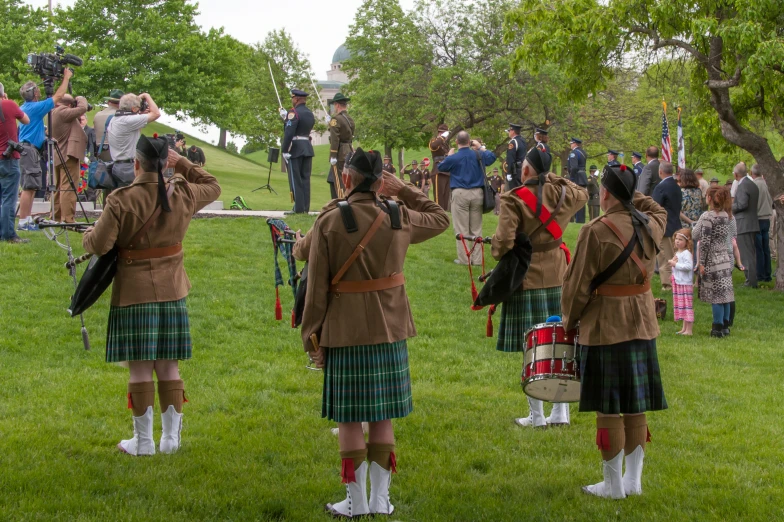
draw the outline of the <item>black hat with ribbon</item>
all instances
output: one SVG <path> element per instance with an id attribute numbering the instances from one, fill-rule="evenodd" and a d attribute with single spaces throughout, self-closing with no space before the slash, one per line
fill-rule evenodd
<path id="1" fill-rule="evenodd" d="M 635 174 L 624 165 L 616 166 L 610 166 L 605 166 L 602 174 L 601 183 L 604 188 L 618 200 L 631 215 L 634 228 L 641 245 L 643 240 L 639 235 L 639 228 L 644 226 L 650 237 L 652 237 L 652 233 L 649 225 L 649 216 L 637 210 L 633 203 L 634 196 L 635 192 L 636 178 Z"/>
<path id="2" fill-rule="evenodd" d="M 141 135 L 137 143 L 136 150 L 148 158 L 157 160 L 158 186 L 158 201 L 163 211 L 171 212 L 166 191 L 166 184 L 163 175 L 163 171 L 167 163 L 169 151 L 168 143 L 165 138 L 159 138 L 156 134 L 151 138 Z"/>
<path id="3" fill-rule="evenodd" d="M 366 151 L 358 147 L 352 155 L 347 167 L 361 175 L 365 178 L 359 185 L 352 190 L 352 193 L 359 192 L 371 192 L 371 187 L 376 181 L 382 177 L 382 159 L 380 153 L 372 150 Z"/>
<path id="4" fill-rule="evenodd" d="M 527 152 L 525 160 L 538 174 L 537 186 L 537 207 L 535 215 L 538 218 L 541 212 L 542 204 L 542 192 L 547 173 L 549 172 L 552 164 L 552 155 L 549 153 L 536 147 L 533 147 Z"/>

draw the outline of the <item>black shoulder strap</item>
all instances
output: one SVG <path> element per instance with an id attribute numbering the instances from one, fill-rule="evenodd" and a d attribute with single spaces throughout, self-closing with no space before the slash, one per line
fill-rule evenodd
<path id="1" fill-rule="evenodd" d="M 354 217 L 353 212 L 348 202 L 344 200 L 336 202 L 340 211 L 343 222 L 345 228 L 348 233 L 353 233 L 359 231 Z"/>
<path id="2" fill-rule="evenodd" d="M 385 200 L 385 204 L 388 210 L 391 222 L 391 228 L 394 230 L 398 230 L 402 229 L 399 206 L 396 201 L 390 200 Z"/>
<path id="3" fill-rule="evenodd" d="M 633 234 L 631 239 L 617 258 L 603 271 L 592 280 L 589 289 L 589 293 L 593 293 L 597 288 L 603 284 L 618 271 L 631 256 L 638 241 L 637 235 Z"/>

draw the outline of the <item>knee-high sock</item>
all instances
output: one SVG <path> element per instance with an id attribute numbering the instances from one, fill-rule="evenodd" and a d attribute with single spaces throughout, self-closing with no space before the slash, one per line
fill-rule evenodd
<path id="1" fill-rule="evenodd" d="M 624 422 L 621 417 L 597 417 L 597 433 L 596 442 L 598 447 L 601 451 L 603 460 L 608 461 L 617 456 L 620 451 L 624 449 L 625 443 Z"/>
<path id="2" fill-rule="evenodd" d="M 630 454 L 640 445 L 644 451 L 648 441 L 650 441 L 650 433 L 648 429 L 646 415 L 642 414 L 640 415 L 625 415 L 622 417 L 625 435 L 625 441 L 624 450 L 626 455 Z"/>
<path id="3" fill-rule="evenodd" d="M 182 413 L 183 402 L 185 402 L 184 388 L 184 384 L 183 380 L 179 379 L 180 380 L 158 381 L 158 391 L 160 407 L 162 413 L 165 413 L 170 405 L 173 405 L 177 413 Z"/>
<path id="4" fill-rule="evenodd" d="M 368 443 L 367 448 L 367 459 L 371 462 L 375 462 L 384 469 L 389 471 L 396 472 L 396 467 L 395 444 Z"/>
<path id="5" fill-rule="evenodd" d="M 368 448 L 366 447 L 361 449 L 346 451 L 340 451 L 340 455 L 342 460 L 341 473 L 342 481 L 347 484 L 352 482 L 356 482 L 355 472 L 367 458 L 368 454 Z"/>
<path id="6" fill-rule="evenodd" d="M 155 389 L 154 382 L 148 381 L 149 382 L 128 383 L 128 407 L 133 410 L 133 416 L 138 417 L 143 416 L 150 405 L 154 407 Z"/>

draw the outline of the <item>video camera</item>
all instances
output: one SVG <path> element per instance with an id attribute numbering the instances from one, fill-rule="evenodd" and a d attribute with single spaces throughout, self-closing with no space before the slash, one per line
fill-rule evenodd
<path id="1" fill-rule="evenodd" d="M 28 153 L 24 149 L 24 147 L 19 143 L 8 139 L 8 147 L 1 157 L 8 159 L 12 157 L 13 152 L 17 152 L 21 155 L 25 155 Z"/>
<path id="2" fill-rule="evenodd" d="M 80 66 L 84 63 L 82 59 L 74 55 L 65 53 L 61 46 L 55 45 L 55 53 L 29 53 L 27 59 L 28 64 L 36 74 L 45 79 L 51 78 L 56 79 L 61 79 L 68 65 Z"/>

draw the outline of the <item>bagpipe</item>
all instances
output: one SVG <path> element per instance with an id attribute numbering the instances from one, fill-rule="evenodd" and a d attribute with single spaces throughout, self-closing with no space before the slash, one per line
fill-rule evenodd
<path id="1" fill-rule="evenodd" d="M 492 318 L 499 304 L 507 300 L 517 291 L 522 288 L 523 281 L 530 265 L 533 249 L 530 239 L 525 233 L 517 233 L 513 249 L 506 253 L 492 270 L 486 272 L 484 245 L 492 242 L 490 237 L 456 235 L 456 239 L 461 242 L 469 262 L 468 267 L 471 284 L 472 303 L 471 309 L 477 311 L 489 306 L 486 328 L 486 337 L 493 337 L 493 325 Z M 478 291 L 474 279 L 473 270 L 470 260 L 475 248 L 480 248 L 482 260 L 481 273 L 478 278 L 479 282 L 484 283 L 482 290 Z M 470 249 L 467 243 L 473 243 Z"/>

